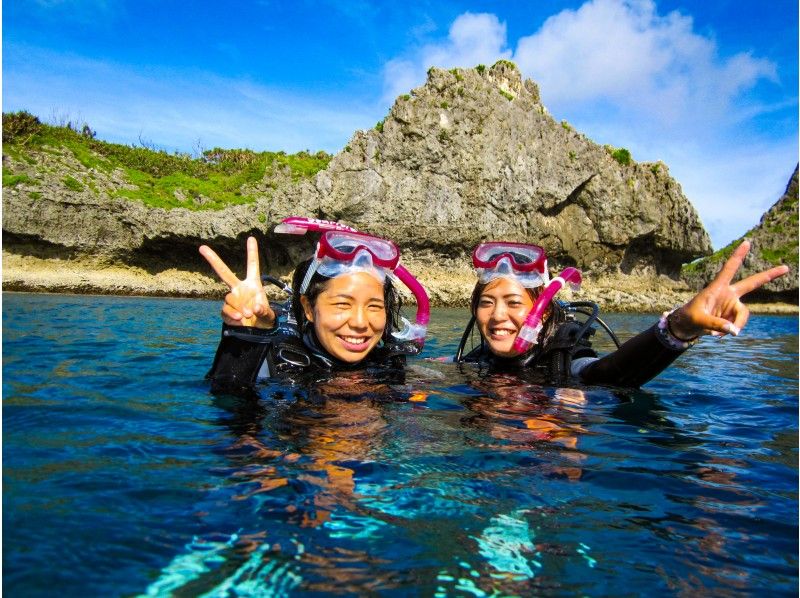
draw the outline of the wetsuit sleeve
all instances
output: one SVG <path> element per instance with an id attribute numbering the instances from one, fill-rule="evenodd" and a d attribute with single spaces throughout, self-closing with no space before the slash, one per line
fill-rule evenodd
<path id="1" fill-rule="evenodd" d="M 627 341 L 617 350 L 587 364 L 578 374 L 581 381 L 590 384 L 607 384 L 619 386 L 638 387 L 649 381 L 673 363 L 685 350 L 668 347 L 658 336 L 656 324 L 650 328 Z"/>
<path id="2" fill-rule="evenodd" d="M 271 372 L 261 366 L 268 366 L 266 359 L 273 346 L 271 334 L 274 331 L 244 326 L 229 326 L 223 323 L 221 340 L 217 349 L 212 366 L 206 377 L 212 384 L 212 390 L 216 392 L 234 392 L 251 388 L 259 377 L 259 372 L 264 377 L 269 376 Z"/>

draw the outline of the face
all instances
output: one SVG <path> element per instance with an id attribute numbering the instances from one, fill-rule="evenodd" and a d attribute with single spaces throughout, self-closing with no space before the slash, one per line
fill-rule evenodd
<path id="1" fill-rule="evenodd" d="M 512 348 L 515 339 L 533 305 L 533 301 L 527 290 L 519 282 L 506 278 L 496 278 L 486 285 L 480 296 L 476 312 L 476 320 L 480 333 L 486 341 L 492 353 L 502 357 L 508 357 L 516 355 Z"/>
<path id="2" fill-rule="evenodd" d="M 356 363 L 364 359 L 380 340 L 386 325 L 386 311 L 383 284 L 371 275 L 364 272 L 357 272 L 337 277 L 328 282 L 325 288 L 317 297 L 315 304 L 311 305 L 306 296 L 301 296 L 301 302 L 307 319 L 313 324 L 316 335 L 323 348 L 335 358 L 348 363 Z"/>

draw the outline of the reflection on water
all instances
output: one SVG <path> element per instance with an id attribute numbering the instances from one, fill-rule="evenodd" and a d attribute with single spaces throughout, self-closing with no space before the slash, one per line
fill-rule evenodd
<path id="1" fill-rule="evenodd" d="M 63 595 L 307 595 L 391 593 L 400 595 L 661 594 L 797 594 L 797 319 L 754 317 L 745 337 L 723 345 L 703 342 L 644 390 L 550 387 L 538 381 L 416 359 L 405 373 L 335 375 L 308 383 L 266 385 L 253 397 L 212 396 L 202 379 L 216 344 L 215 302 L 16 295 L 4 295 L 4 588 L 11 595 L 46 595 L 56 586 Z M 441 310 L 434 313 L 429 356 L 450 354 L 458 338 L 461 312 Z M 651 323 L 652 316 L 609 317 L 625 337 Z"/>

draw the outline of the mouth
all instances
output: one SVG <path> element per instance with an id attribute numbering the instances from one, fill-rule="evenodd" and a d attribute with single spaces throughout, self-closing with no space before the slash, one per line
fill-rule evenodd
<path id="1" fill-rule="evenodd" d="M 370 344 L 369 342 L 372 337 L 366 336 L 339 336 L 338 338 L 346 350 L 359 353 L 366 351 Z"/>
<path id="2" fill-rule="evenodd" d="M 495 340 L 505 340 L 514 337 L 518 331 L 516 329 L 502 328 L 490 328 L 489 331 L 491 338 Z"/>

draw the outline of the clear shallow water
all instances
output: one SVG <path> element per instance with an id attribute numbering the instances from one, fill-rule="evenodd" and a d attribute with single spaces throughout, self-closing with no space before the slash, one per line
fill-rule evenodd
<path id="1" fill-rule="evenodd" d="M 797 317 L 753 316 L 742 338 L 702 342 L 642 390 L 562 389 L 532 385 L 508 376 L 483 377 L 452 365 L 415 360 L 401 384 L 342 376 L 311 388 L 266 385 L 257 401 L 212 396 L 203 380 L 218 339 L 218 303 L 205 301 L 13 294 L 3 294 L 3 589 L 12 596 L 122 596 L 139 595 L 214 596 L 329 595 L 480 595 L 797 594 L 798 514 Z M 427 356 L 452 355 L 465 317 L 461 310 L 436 310 Z M 654 316 L 607 316 L 623 339 L 651 324 Z"/>

